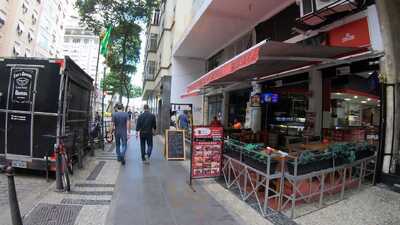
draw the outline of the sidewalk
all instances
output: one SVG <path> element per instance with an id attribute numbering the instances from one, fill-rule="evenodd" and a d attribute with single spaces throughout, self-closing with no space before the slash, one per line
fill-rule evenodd
<path id="1" fill-rule="evenodd" d="M 24 225 L 51 225 L 55 224 L 60 225 L 103 225 L 110 207 L 111 199 L 113 194 L 117 176 L 121 165 L 114 159 L 116 158 L 113 146 L 107 146 L 105 151 L 97 150 L 94 157 L 87 157 L 84 164 L 84 168 L 80 170 L 76 169 L 72 178 L 71 193 L 61 193 L 55 192 L 55 183 L 52 184 L 28 214 L 24 218 Z"/>
<path id="2" fill-rule="evenodd" d="M 140 159 L 139 143 L 134 137 L 129 140 L 126 165 L 122 166 L 115 159 L 115 149 L 109 147 L 106 151 L 98 150 L 95 157 L 88 157 L 83 170 L 77 170 L 73 177 L 72 193 L 54 193 L 54 184 L 46 190 L 32 210 L 24 218 L 24 225 L 163 225 L 294 225 L 298 224 L 305 225 L 396 225 L 400 224 L 400 194 L 378 187 L 365 187 L 359 192 L 351 193 L 345 200 L 294 220 L 273 217 L 265 219 L 254 209 L 239 199 L 236 195 L 214 180 L 195 180 L 192 188 L 188 185 L 189 173 L 189 161 L 165 161 L 161 154 L 163 143 L 161 137 L 155 137 L 153 154 L 150 165 L 143 164 Z M 11 221 L 1 221 L 1 225 L 8 225 Z"/>
<path id="3" fill-rule="evenodd" d="M 189 174 L 187 170 L 182 166 L 182 162 L 165 161 L 160 152 L 163 147 L 159 139 L 155 138 L 155 145 L 150 165 L 143 164 L 140 159 L 139 144 L 136 139 L 131 139 L 129 144 L 130 150 L 127 155 L 127 164 L 121 168 L 106 225 L 201 225 L 205 224 L 216 225 L 241 225 L 250 224 L 245 221 L 235 217 L 200 184 L 195 184 L 192 189 L 188 184 Z M 268 224 L 264 219 L 262 224 Z"/>

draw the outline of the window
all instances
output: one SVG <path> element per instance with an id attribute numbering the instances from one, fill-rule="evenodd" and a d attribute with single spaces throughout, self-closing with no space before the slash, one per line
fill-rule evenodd
<path id="1" fill-rule="evenodd" d="M 35 14 L 32 14 L 32 25 L 35 25 L 37 21 L 36 16 Z"/>
<path id="2" fill-rule="evenodd" d="M 148 60 L 150 61 L 147 62 L 147 75 L 146 79 L 148 80 L 152 80 L 154 78 L 155 72 L 155 65 L 156 65 L 155 61 Z"/>
<path id="3" fill-rule="evenodd" d="M 31 32 L 28 32 L 28 42 L 31 43 L 33 39 L 33 36 Z"/>
<path id="4" fill-rule="evenodd" d="M 87 44 L 89 43 L 89 40 L 88 39 L 84 39 L 84 43 Z"/>
<path id="5" fill-rule="evenodd" d="M 156 51 L 157 49 L 157 45 L 158 35 L 153 33 L 150 36 L 150 43 L 149 50 L 152 51 Z"/>
<path id="6" fill-rule="evenodd" d="M 159 11 L 158 9 L 154 11 L 153 23 L 151 24 L 155 25 L 159 25 L 160 21 L 160 9 Z"/>
<path id="7" fill-rule="evenodd" d="M 74 38 L 72 42 L 76 44 L 79 43 L 80 43 L 80 39 L 76 38 Z"/>
<path id="8" fill-rule="evenodd" d="M 224 52 L 223 50 L 219 52 L 210 58 L 208 61 L 207 71 L 211 71 L 213 69 L 217 67 L 221 64 L 222 64 L 222 57 Z"/>
<path id="9" fill-rule="evenodd" d="M 26 14 L 28 12 L 28 8 L 24 2 L 22 5 L 22 10 L 23 14 Z"/>
<path id="10" fill-rule="evenodd" d="M 16 29 L 19 36 L 21 36 L 23 33 L 23 26 L 21 22 L 17 24 L 17 29 Z"/>

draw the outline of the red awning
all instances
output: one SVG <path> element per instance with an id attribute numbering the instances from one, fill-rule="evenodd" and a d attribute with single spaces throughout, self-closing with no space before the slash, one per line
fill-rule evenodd
<path id="1" fill-rule="evenodd" d="M 199 96 L 200 94 L 200 90 L 195 90 L 184 94 L 180 96 L 181 98 L 182 99 L 190 97 Z"/>
<path id="2" fill-rule="evenodd" d="M 244 81 L 250 81 L 254 79 L 301 68 L 307 66 L 327 62 L 346 56 L 358 53 L 366 49 L 356 48 L 341 47 L 313 46 L 269 41 L 265 41 L 251 48 L 209 72 L 190 84 L 187 88 L 187 93 L 209 86 L 228 84 L 233 82 Z"/>

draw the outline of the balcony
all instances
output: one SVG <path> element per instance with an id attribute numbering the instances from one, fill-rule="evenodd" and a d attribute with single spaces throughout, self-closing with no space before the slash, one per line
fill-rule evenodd
<path id="1" fill-rule="evenodd" d="M 147 100 L 148 96 L 152 94 L 150 93 L 153 93 L 155 88 L 155 83 L 154 78 L 152 79 L 148 78 L 150 77 L 145 76 L 143 83 L 143 97 L 142 95 L 143 100 Z"/>

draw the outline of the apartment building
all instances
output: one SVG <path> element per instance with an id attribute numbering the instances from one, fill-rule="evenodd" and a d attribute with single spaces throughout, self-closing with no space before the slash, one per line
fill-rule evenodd
<path id="1" fill-rule="evenodd" d="M 0 56 L 15 56 L 38 57 L 52 57 L 56 58 L 62 56 L 63 45 L 64 25 L 68 10 L 73 3 L 73 0 L 4 0 L 0 2 Z"/>
<path id="2" fill-rule="evenodd" d="M 99 37 L 95 35 L 91 32 L 81 27 L 67 27 L 65 30 L 63 54 L 69 56 L 86 72 L 94 79 L 95 79 L 98 55 L 99 43 Z M 101 65 L 104 61 L 104 58 L 102 56 Z M 101 72 L 104 70 L 100 70 Z"/>
<path id="3" fill-rule="evenodd" d="M 171 99 L 173 90 L 172 86 L 172 80 L 176 69 L 172 55 L 173 48 L 184 32 L 191 19 L 191 11 L 186 9 L 191 9 L 193 1 L 189 0 L 165 0 L 161 2 L 160 7 L 156 10 L 150 23 L 148 24 L 146 33 L 147 37 L 146 50 L 144 60 L 143 89 L 143 98 L 149 105 L 152 112 L 156 114 L 158 118 L 160 131 L 169 128 L 170 103 L 176 103 Z"/>
<path id="4" fill-rule="evenodd" d="M 37 46 L 37 36 L 39 28 L 39 18 L 42 11 L 42 5 L 41 1 L 5 0 L 0 2 L 0 56 L 22 56 L 31 57 L 33 56 Z"/>

